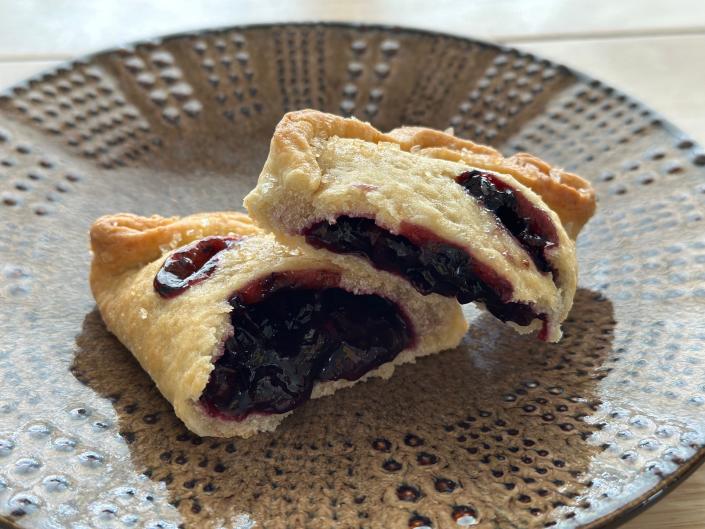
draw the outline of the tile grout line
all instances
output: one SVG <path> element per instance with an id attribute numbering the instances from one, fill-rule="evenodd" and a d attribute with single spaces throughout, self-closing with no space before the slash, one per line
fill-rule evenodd
<path id="1" fill-rule="evenodd" d="M 705 35 L 705 27 L 696 26 L 688 28 L 660 29 L 656 28 L 648 30 L 618 31 L 613 31 L 573 33 L 549 33 L 537 35 L 500 35 L 493 38 L 494 41 L 504 43 L 515 43 L 520 44 L 524 43 L 545 42 L 580 41 L 611 40 L 625 40 L 641 38 L 670 38 L 690 36 L 701 36 Z"/>

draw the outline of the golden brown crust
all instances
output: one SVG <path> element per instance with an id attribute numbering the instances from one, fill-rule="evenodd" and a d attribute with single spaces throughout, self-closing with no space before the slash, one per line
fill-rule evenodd
<path id="1" fill-rule="evenodd" d="M 541 196 L 544 202 L 557 213 L 568 234 L 575 239 L 582 228 L 594 213 L 596 206 L 595 192 L 589 182 L 575 174 L 553 167 L 536 156 L 526 153 L 519 153 L 506 158 L 493 148 L 477 144 L 469 140 L 460 139 L 448 133 L 421 127 L 400 127 L 389 132 L 389 135 L 399 141 L 403 149 L 427 156 L 455 161 L 463 161 L 478 167 L 509 174 Z"/>
<path id="2" fill-rule="evenodd" d="M 214 212 L 194 214 L 184 217 L 162 217 L 158 216 L 144 217 L 128 213 L 123 213 L 103 216 L 96 220 L 90 230 L 91 249 L 95 260 L 101 263 L 102 267 L 110 267 L 114 272 L 154 260 L 167 250 L 210 235 L 221 234 L 233 234 L 248 235 L 260 232 L 249 216 L 238 212 Z"/>
<path id="3" fill-rule="evenodd" d="M 443 131 L 422 127 L 403 126 L 392 130 L 386 133 L 400 143 L 405 150 L 414 151 L 420 149 L 433 148 L 438 147 L 453 150 L 463 150 L 478 155 L 484 155 L 496 157 L 502 156 L 498 151 L 491 147 L 475 143 L 469 140 L 465 140 Z"/>
<path id="4" fill-rule="evenodd" d="M 285 178 L 303 182 L 308 186 L 317 186 L 321 179 L 316 160 L 308 146 L 313 138 L 334 136 L 356 138 L 375 143 L 384 142 L 397 143 L 403 150 L 431 157 L 464 162 L 483 168 L 508 174 L 537 193 L 549 207 L 557 213 L 570 237 L 575 239 L 582 228 L 595 212 L 596 198 L 594 190 L 588 181 L 575 174 L 553 167 L 536 156 L 526 153 L 520 153 L 505 158 L 496 149 L 456 137 L 449 133 L 422 127 L 401 127 L 384 134 L 367 123 L 352 119 L 347 119 L 313 110 L 303 110 L 286 114 L 279 124 L 272 140 L 271 151 L 281 156 L 280 166 L 293 168 Z M 318 174 L 319 178 L 310 179 L 311 174 Z"/>
<path id="5" fill-rule="evenodd" d="M 551 166 L 546 162 L 531 154 L 521 153 L 505 158 L 497 150 L 466 140 L 460 139 L 448 133 L 420 127 L 401 127 L 388 132 L 390 136 L 401 142 L 403 148 L 427 156 L 455 161 L 463 161 L 478 167 L 510 174 L 517 180 L 538 193 L 546 204 L 557 213 L 570 236 L 575 239 L 584 225 L 594 213 L 596 205 L 594 190 L 588 182 L 577 175 Z"/>
<path id="6" fill-rule="evenodd" d="M 232 331 L 229 300 L 234 292 L 253 281 L 272 273 L 302 270 L 331 270 L 341 275 L 340 287 L 355 293 L 378 293 L 403 307 L 418 334 L 417 343 L 400 353 L 392 363 L 385 364 L 361 378 L 390 376 L 396 365 L 457 345 L 468 327 L 457 302 L 438 296 L 420 296 L 403 280 L 385 272 L 377 272 L 363 262 L 352 258 L 331 261 L 324 253 L 287 247 L 254 226 L 248 217 L 239 213 L 195 214 L 184 218 L 140 217 L 124 213 L 99 219 L 91 230 L 92 245 L 97 252 L 91 265 L 91 287 L 101 314 L 108 328 L 130 350 L 189 429 L 200 435 L 249 437 L 259 431 L 272 431 L 286 415 L 251 416 L 240 422 L 220 420 L 207 415 L 198 402 L 224 340 Z M 172 299 L 163 299 L 153 288 L 154 278 L 170 250 L 204 236 L 228 234 L 247 235 L 234 247 L 221 253 L 218 267 L 209 278 Z M 314 384 L 312 399 L 354 384 L 347 380 Z"/>
<path id="7" fill-rule="evenodd" d="M 90 285 L 102 317 L 108 327 L 132 353 L 157 384 L 163 395 L 172 403 L 178 416 L 188 425 L 197 414 L 192 402 L 203 389 L 211 368 L 211 356 L 220 339 L 229 329 L 227 315 L 229 308 L 222 296 L 212 296 L 206 308 L 197 304 L 193 298 L 186 296 L 167 304 L 152 288 L 153 279 L 167 252 L 202 237 L 221 234 L 250 235 L 261 232 L 246 215 L 234 211 L 166 218 L 158 216 L 146 217 L 125 213 L 101 217 L 91 227 L 90 236 L 93 253 L 90 275 Z M 167 342 L 177 329 L 179 343 L 173 346 Z"/>
<path id="8" fill-rule="evenodd" d="M 259 224 L 290 244 L 304 245 L 303 230 L 322 219 L 332 223 L 342 214 L 372 218 L 393 233 L 401 233 L 404 223 L 417 225 L 456 245 L 468 248 L 476 261 L 492 269 L 512 285 L 512 301 L 531 304 L 538 314 L 546 314 L 547 340 L 556 341 L 560 338 L 560 325 L 570 310 L 577 282 L 574 236 L 584 219 L 575 221 L 567 201 L 560 208 L 569 224 L 570 235 L 558 214 L 530 187 L 523 184 L 522 180 L 529 181 L 551 199 L 565 194 L 561 189 L 577 190 L 542 173 L 545 168 L 537 159 L 519 156 L 506 160 L 494 149 L 457 138 L 450 134 L 426 128 L 402 128 L 385 135 L 368 123 L 311 110 L 287 113 L 276 127 L 269 154 L 256 186 L 245 199 L 245 207 Z M 523 248 L 509 232 L 497 225 L 496 217 L 453 182 L 460 172 L 485 167 L 518 191 L 537 208 L 544 211 L 556 228 L 557 244 L 547 251 L 547 259 L 557 272 L 557 279 L 538 270 Z M 543 324 L 537 317 L 529 326 L 517 328 L 520 332 L 530 332 Z M 583 180 L 575 177 L 565 179 L 575 185 Z"/>

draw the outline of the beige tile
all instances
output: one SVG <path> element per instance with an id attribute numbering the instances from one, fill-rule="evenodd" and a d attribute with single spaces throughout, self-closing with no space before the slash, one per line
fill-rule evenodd
<path id="1" fill-rule="evenodd" d="M 28 61 L 16 62 L 0 62 L 0 90 L 5 88 L 52 67 L 59 63 L 55 61 Z"/>
<path id="2" fill-rule="evenodd" d="M 705 28 L 705 5 L 702 0 L 669 0 L 667 10 L 660 0 L 484 0 L 480 1 L 456 0 L 302 0 L 296 1 L 274 0 L 155 0 L 148 2 L 133 0 L 72 1 L 68 0 L 25 0 L 21 2 L 0 1 L 0 56 L 22 58 L 29 56 L 58 57 L 71 56 L 133 40 L 188 29 L 260 22 L 291 20 L 343 20 L 413 26 L 451 32 L 471 37 L 501 39 L 513 38 L 532 39 L 548 34 L 558 35 L 611 34 L 617 32 L 650 32 Z"/>
<path id="3" fill-rule="evenodd" d="M 702 91 L 705 86 L 705 34 L 689 36 L 582 40 L 526 43 L 519 47 L 573 67 L 616 87 L 644 102 L 676 124 L 701 143 L 705 144 L 705 98 Z"/>

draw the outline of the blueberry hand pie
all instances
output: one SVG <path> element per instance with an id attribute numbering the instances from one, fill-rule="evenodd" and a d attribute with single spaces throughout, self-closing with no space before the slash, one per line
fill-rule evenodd
<path id="1" fill-rule="evenodd" d="M 200 435 L 248 437 L 259 431 L 273 430 L 289 412 L 309 399 L 324 396 L 373 376 L 390 377 L 395 365 L 457 345 L 468 327 L 456 300 L 436 295 L 422 296 L 400 276 L 378 271 L 357 257 L 338 256 L 334 262 L 324 253 L 308 248 L 289 248 L 255 226 L 247 215 L 236 213 L 208 213 L 179 218 L 144 217 L 122 214 L 99 218 L 90 230 L 93 255 L 90 282 L 100 312 L 108 327 L 140 362 L 189 429 Z"/>
<path id="2" fill-rule="evenodd" d="M 577 277 L 574 237 L 594 211 L 594 194 L 588 183 L 577 176 L 553 169 L 533 156 L 522 154 L 506 159 L 494 150 L 432 129 L 402 128 L 385 135 L 366 123 L 309 110 L 286 114 L 275 130 L 268 157 L 255 189 L 244 200 L 249 213 L 258 223 L 292 245 L 308 245 L 339 257 L 354 257 L 406 280 L 422 294 L 439 294 L 465 303 L 476 300 L 500 320 L 510 323 L 520 332 L 539 330 L 539 338 L 552 342 L 561 338 L 560 326 L 572 306 Z"/>

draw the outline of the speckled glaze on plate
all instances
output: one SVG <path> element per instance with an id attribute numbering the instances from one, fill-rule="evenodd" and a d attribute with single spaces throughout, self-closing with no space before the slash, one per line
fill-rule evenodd
<path id="1" fill-rule="evenodd" d="M 605 85 L 528 54 L 466 39 L 396 28 L 317 24 L 231 28 L 170 37 L 102 53 L 37 76 L 0 97 L 0 524 L 30 528 L 205 528 L 328 529 L 605 527 L 625 519 L 687 475 L 702 460 L 705 435 L 705 153 L 649 109 Z M 200 438 L 189 433 L 128 352 L 104 328 L 88 290 L 88 225 L 100 214 L 122 211 L 166 215 L 236 208 L 257 178 L 274 125 L 286 111 L 304 107 L 355 115 L 385 130 L 408 123 L 455 129 L 459 135 L 495 145 L 508 153 L 526 149 L 591 179 L 599 192 L 599 210 L 579 239 L 581 286 L 561 344 L 549 345 L 512 333 L 488 316 L 469 309 L 472 329 L 460 348 L 400 368 L 390 381 L 372 381 L 304 405 L 275 432 L 247 440 Z"/>

